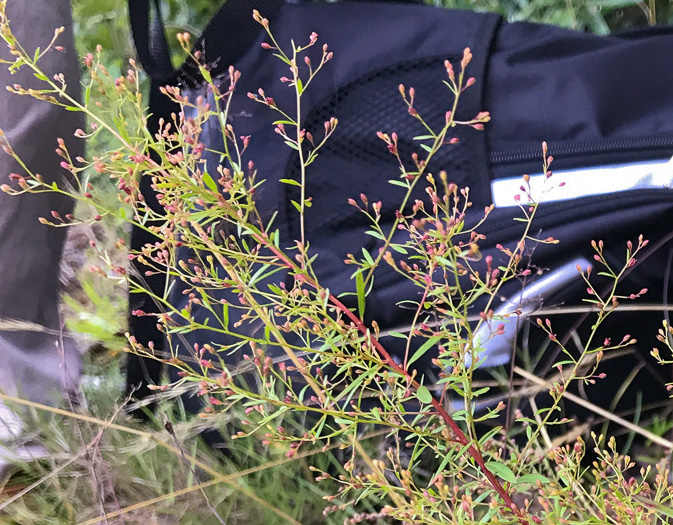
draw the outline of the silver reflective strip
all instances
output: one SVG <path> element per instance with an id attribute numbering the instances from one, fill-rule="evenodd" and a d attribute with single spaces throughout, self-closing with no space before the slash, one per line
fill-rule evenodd
<path id="1" fill-rule="evenodd" d="M 588 196 L 599 195 L 636 189 L 673 188 L 673 159 L 614 165 L 556 172 L 552 170 L 553 175 L 548 180 L 543 173 L 530 175 L 530 194 L 535 202 L 551 202 L 569 200 Z M 521 188 L 524 183 L 522 176 L 495 180 L 491 183 L 493 202 L 496 207 L 509 207 L 518 205 L 514 195 L 521 195 L 521 203 L 529 201 Z M 565 184 L 559 187 L 560 183 Z"/>

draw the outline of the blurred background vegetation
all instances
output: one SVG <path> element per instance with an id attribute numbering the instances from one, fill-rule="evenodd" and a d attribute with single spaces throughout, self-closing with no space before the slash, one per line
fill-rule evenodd
<path id="1" fill-rule="evenodd" d="M 445 0 L 427 0 L 431 4 L 444 7 L 498 12 L 508 21 L 527 21 L 547 23 L 584 31 L 590 31 L 601 34 L 654 24 L 668 24 L 673 22 L 673 12 L 670 0 Z M 78 49 L 80 54 L 93 50 L 97 44 L 102 44 L 106 54 L 105 63 L 112 67 L 121 68 L 134 53 L 129 33 L 126 0 L 72 0 Z M 220 5 L 223 0 L 162 0 L 163 16 L 169 36 L 181 31 L 199 34 Z"/>

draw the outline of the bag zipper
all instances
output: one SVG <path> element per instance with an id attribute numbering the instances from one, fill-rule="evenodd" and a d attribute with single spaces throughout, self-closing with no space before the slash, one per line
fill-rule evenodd
<path id="1" fill-rule="evenodd" d="M 549 143 L 549 154 L 556 157 L 601 154 L 613 151 L 647 150 L 661 148 L 673 148 L 673 135 L 651 137 L 601 140 L 573 143 Z M 511 164 L 518 162 L 528 162 L 541 160 L 542 155 L 541 146 L 536 146 L 512 150 L 495 150 L 490 155 L 490 164 L 495 165 Z"/>

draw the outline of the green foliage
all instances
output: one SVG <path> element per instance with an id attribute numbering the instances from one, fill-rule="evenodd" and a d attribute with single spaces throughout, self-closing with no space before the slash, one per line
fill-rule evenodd
<path id="1" fill-rule="evenodd" d="M 257 440 L 235 440 L 225 437 L 226 456 L 209 448 L 197 436 L 203 426 L 193 420 L 187 421 L 178 401 L 167 399 L 157 407 L 160 418 L 142 426 L 126 417 L 119 408 L 118 393 L 123 384 L 117 359 L 106 369 L 97 368 L 98 376 L 88 376 L 84 386 L 84 399 L 89 402 L 85 412 L 82 408 L 64 415 L 50 413 L 49 408 L 21 410 L 30 427 L 38 429 L 51 454 L 47 459 L 25 466 L 21 473 L 15 476 L 0 498 L 0 521 L 3 525 L 124 523 L 128 524 L 194 525 L 217 523 L 213 513 L 214 507 L 225 522 L 244 524 L 328 523 L 336 525 L 339 521 L 321 516 L 326 487 L 316 487 L 308 464 L 330 471 L 339 471 L 338 451 L 315 452 L 291 460 L 284 457 L 287 449 L 281 446 L 269 448 Z M 221 421 L 208 426 L 220 428 L 226 436 L 226 421 Z M 164 421 L 172 421 L 171 434 L 164 429 Z M 18 411 L 23 407 L 10 402 Z"/>
<path id="2" fill-rule="evenodd" d="M 127 9 L 127 0 L 72 0 L 74 27 L 77 47 L 81 55 L 95 51 L 97 44 L 103 47 L 103 62 L 116 77 L 126 69 L 129 59 L 135 56 L 130 33 Z M 200 33 L 222 2 L 209 0 L 194 0 L 187 2 L 176 0 L 163 0 L 162 5 L 162 13 L 169 42 L 176 53 L 176 66 L 185 56 L 174 37 L 179 32 L 189 32 L 196 35 Z"/>
<path id="3" fill-rule="evenodd" d="M 510 21 L 528 21 L 552 24 L 579 30 L 586 30 L 601 34 L 647 25 L 656 21 L 660 23 L 669 23 L 669 2 L 665 0 L 645 2 L 637 0 L 434 0 L 434 5 L 456 8 L 497 12 Z"/>
<path id="4" fill-rule="evenodd" d="M 123 348 L 125 341 L 122 335 L 126 330 L 126 298 L 115 289 L 104 291 L 101 285 L 100 278 L 88 273 L 81 276 L 80 280 L 81 292 L 77 298 L 73 294 L 64 296 L 64 301 L 69 310 L 67 317 L 67 327 L 73 333 L 82 335 L 99 344 L 109 351 L 118 352 Z"/>

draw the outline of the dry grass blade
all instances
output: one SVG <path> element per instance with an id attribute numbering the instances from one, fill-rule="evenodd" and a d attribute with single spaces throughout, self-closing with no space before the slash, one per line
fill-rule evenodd
<path id="1" fill-rule="evenodd" d="M 84 447 L 75 455 L 32 484 L 24 488 L 0 504 L 0 512 L 17 500 L 30 492 L 49 479 L 55 477 L 66 468 L 88 453 L 91 449 L 97 446 L 105 430 L 110 427 L 111 423 L 115 419 L 119 412 L 120 408 L 113 415 L 99 430 L 93 440 Z"/>
<path id="2" fill-rule="evenodd" d="M 260 466 L 254 467 L 192 486 L 182 489 L 151 499 L 129 506 L 117 512 L 108 513 L 106 517 L 102 516 L 83 522 L 78 523 L 77 525 L 94 525 L 100 523 L 107 518 L 112 518 L 151 506 L 155 504 L 221 483 L 230 483 L 238 478 L 244 477 L 251 474 L 284 465 L 322 452 L 339 448 L 342 444 L 334 444 L 325 448 L 302 453 L 296 455 L 291 458 L 270 462 Z M 290 523 L 302 525 L 293 518 L 273 507 L 268 503 L 247 489 L 237 486 L 237 489 L 247 496 L 285 519 Z M 386 429 L 370 433 L 360 438 L 361 442 L 375 437 L 380 437 L 388 432 Z"/>
<path id="3" fill-rule="evenodd" d="M 563 397 L 593 412 L 638 434 L 663 447 L 669 451 L 673 451 L 673 442 L 661 437 L 626 420 L 621 417 L 602 408 L 569 392 L 563 391 Z M 542 388 L 547 388 L 551 387 L 552 383 L 544 380 L 517 366 L 515 366 L 513 371 L 518 375 L 538 385 Z"/>
<path id="4" fill-rule="evenodd" d="M 138 503 L 93 519 L 78 523 L 77 525 L 94 525 L 102 522 L 106 522 L 109 519 L 121 516 L 137 510 L 143 509 L 155 504 L 183 495 L 221 483 L 232 485 L 232 480 L 228 479 L 220 478 L 215 479 L 176 491 L 148 500 L 143 501 Z M 270 510 L 288 522 L 294 525 L 300 525 L 302 524 L 281 510 L 273 506 L 248 489 L 235 484 L 235 489 L 260 505 Z M 241 473 L 237 473 L 232 479 L 239 477 Z"/>
<path id="5" fill-rule="evenodd" d="M 7 332 L 34 332 L 47 333 L 51 335 L 61 336 L 63 335 L 62 331 L 49 329 L 42 325 L 23 320 L 4 318 L 0 318 L 0 331 Z"/>
<path id="6" fill-rule="evenodd" d="M 106 421 L 89 415 L 79 414 L 62 409 L 48 406 L 0 393 L 0 399 L 97 425 L 101 427 L 95 439 L 70 459 L 39 480 L 19 492 L 3 503 L 0 510 L 21 498 L 49 479 L 56 477 L 66 468 L 87 452 L 91 447 L 95 446 L 105 430 L 112 429 L 145 438 L 168 450 L 194 467 L 198 467 L 212 476 L 210 480 L 154 497 L 79 523 L 79 525 L 92 525 L 136 511 L 222 483 L 259 505 L 269 510 L 288 523 L 297 524 L 301 523 L 236 481 L 241 478 L 262 471 L 266 471 L 329 450 L 339 448 L 341 444 L 334 444 L 324 449 L 313 450 L 298 454 L 292 457 L 270 462 L 230 474 L 223 474 L 182 450 L 161 440 L 153 433 L 136 429 L 112 422 L 114 418 Z M 384 429 L 363 436 L 360 441 L 384 435 L 388 431 Z"/>
<path id="7" fill-rule="evenodd" d="M 203 470 L 215 478 L 207 484 L 224 483 L 250 498 L 257 503 L 270 510 L 287 521 L 295 524 L 299 523 L 281 510 L 274 507 L 250 491 L 235 482 L 237 478 L 260 469 L 240 472 L 234 475 L 224 475 L 190 455 L 169 444 L 164 442 L 151 433 L 116 424 L 93 417 L 75 413 L 62 409 L 56 408 L 0 393 L 0 399 L 23 405 L 79 420 L 101 425 L 103 429 L 110 428 L 126 432 L 147 438 L 170 451 L 178 457 Z M 118 511 L 109 513 L 86 523 L 97 523 L 133 510 L 147 506 L 138 504 Z M 185 492 L 189 492 L 200 489 L 200 485 L 196 485 Z M 173 496 L 168 494 L 168 498 L 162 497 L 156 499 L 156 501 L 163 501 Z M 267 464 L 263 468 L 272 468 L 275 464 Z"/>

